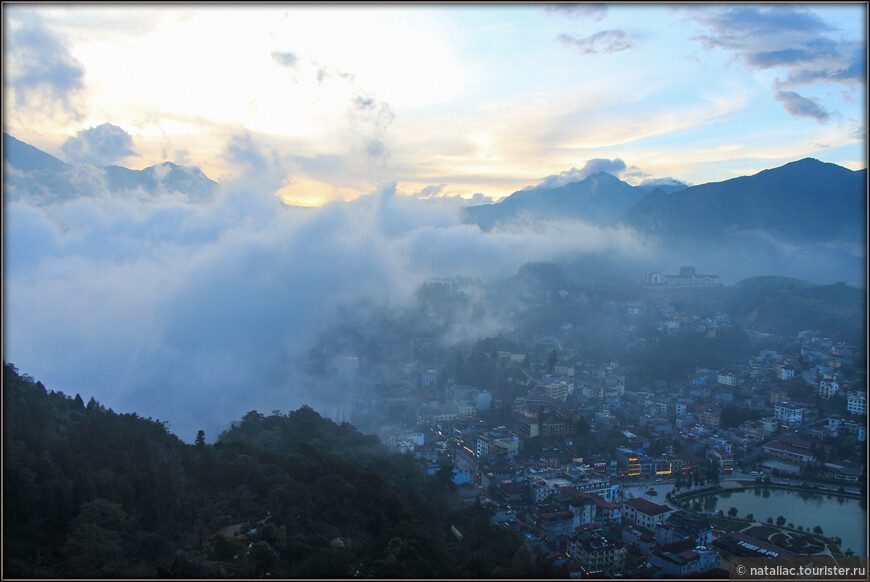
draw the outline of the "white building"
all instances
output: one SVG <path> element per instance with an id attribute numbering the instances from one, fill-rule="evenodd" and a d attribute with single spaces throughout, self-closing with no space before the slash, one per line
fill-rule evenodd
<path id="1" fill-rule="evenodd" d="M 622 514 L 626 522 L 635 525 L 639 525 L 651 530 L 667 516 L 672 510 L 670 507 L 654 503 L 641 498 L 632 498 L 622 503 Z"/>
<path id="2" fill-rule="evenodd" d="M 738 381 L 737 376 L 730 372 L 723 373 L 718 373 L 717 383 L 728 386 L 736 386 Z"/>
<path id="3" fill-rule="evenodd" d="M 775 405 L 775 418 L 780 421 L 781 425 L 788 429 L 797 427 L 803 422 L 803 408 L 787 402 L 783 402 Z"/>
<path id="4" fill-rule="evenodd" d="M 867 412 L 866 401 L 866 392 L 851 392 L 847 399 L 847 410 L 850 414 L 857 415 L 862 415 L 866 416 Z"/>
<path id="5" fill-rule="evenodd" d="M 818 391 L 820 397 L 824 399 L 830 399 L 839 392 L 840 386 L 835 380 L 829 377 L 825 377 L 820 381 Z"/>

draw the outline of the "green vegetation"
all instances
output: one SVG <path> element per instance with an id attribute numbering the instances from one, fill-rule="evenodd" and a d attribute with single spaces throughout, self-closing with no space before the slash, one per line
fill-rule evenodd
<path id="1" fill-rule="evenodd" d="M 793 336 L 804 329 L 817 329 L 824 335 L 838 341 L 860 344 L 864 342 L 866 315 L 866 290 L 853 287 L 841 283 L 822 286 L 811 286 L 805 282 L 784 277 L 757 277 L 742 281 L 735 285 L 724 308 L 743 325 L 783 336 Z"/>
<path id="2" fill-rule="evenodd" d="M 488 514 L 478 505 L 466 510 L 459 506 L 449 468 L 430 476 L 411 456 L 389 453 L 374 436 L 364 436 L 348 423 L 337 425 L 305 407 L 285 415 L 250 412 L 210 446 L 202 432 L 191 446 L 169 433 L 164 422 L 107 410 L 98 403 L 52 391 L 4 363 L 4 564 L 6 576 L 28 578 L 77 577 L 173 577 L 210 578 L 219 575 L 286 578 L 345 577 L 400 578 L 435 577 L 468 578 L 547 577 L 562 574 L 541 558 L 536 559 L 516 532 L 491 526 Z M 462 533 L 461 540 L 450 532 L 452 526 Z"/>
<path id="3" fill-rule="evenodd" d="M 720 329 L 714 337 L 706 337 L 705 334 L 689 330 L 662 337 L 655 343 L 649 345 L 645 351 L 636 355 L 636 361 L 631 362 L 638 366 L 638 382 L 645 383 L 659 380 L 674 381 L 683 380 L 686 376 L 692 374 L 699 367 L 717 369 L 746 358 L 754 352 L 754 348 L 747 342 L 744 332 L 739 329 Z"/>

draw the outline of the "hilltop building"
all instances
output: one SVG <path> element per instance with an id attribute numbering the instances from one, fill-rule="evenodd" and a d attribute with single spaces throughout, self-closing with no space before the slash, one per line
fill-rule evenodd
<path id="1" fill-rule="evenodd" d="M 645 275 L 645 284 L 657 286 L 716 286 L 721 284 L 720 280 L 718 275 L 706 275 L 696 274 L 695 267 L 681 267 L 679 275 L 663 275 L 657 272 L 650 272 Z"/>

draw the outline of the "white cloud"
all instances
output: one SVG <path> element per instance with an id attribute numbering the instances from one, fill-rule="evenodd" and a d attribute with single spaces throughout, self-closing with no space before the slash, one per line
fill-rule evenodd
<path id="1" fill-rule="evenodd" d="M 213 201 L 194 205 L 175 198 L 129 199 L 106 195 L 34 207 L 22 201 L 9 205 L 4 244 L 7 260 L 4 358 L 56 390 L 93 396 L 111 408 L 169 420 L 173 431 L 189 441 L 200 427 L 212 436 L 249 410 L 293 409 L 307 402 L 323 410 L 344 398 L 334 384 L 324 386 L 305 376 L 300 366 L 319 334 L 339 317 L 340 310 L 362 305 L 400 306 L 409 302 L 417 285 L 428 275 L 431 258 L 437 255 L 441 273 L 491 280 L 512 275 L 524 261 L 555 259 L 585 252 L 610 252 L 622 257 L 645 252 L 641 242 L 628 231 L 602 229 L 580 223 L 551 223 L 542 228 L 517 228 L 489 233 L 459 222 L 459 207 L 467 201 L 455 196 L 411 196 L 398 193 L 392 183 L 351 202 L 335 202 L 313 210 L 283 207 L 262 184 L 276 184 L 274 179 L 260 180 L 258 172 L 275 168 L 268 149 L 249 136 L 240 136 L 227 147 L 228 155 L 252 170 L 221 190 Z"/>

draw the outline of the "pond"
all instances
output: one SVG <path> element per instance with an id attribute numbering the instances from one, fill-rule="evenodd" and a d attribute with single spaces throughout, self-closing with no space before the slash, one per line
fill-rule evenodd
<path id="1" fill-rule="evenodd" d="M 775 519 L 780 515 L 786 518 L 786 524 L 793 523 L 796 528 L 799 524 L 812 531 L 818 524 L 826 536 L 837 536 L 842 538 L 842 550 L 851 548 L 857 556 L 865 556 L 867 540 L 867 511 L 866 500 L 848 498 L 828 494 L 780 489 L 754 488 L 734 491 L 724 491 L 687 500 L 690 508 L 695 500 L 700 502 L 702 511 L 714 512 L 721 509 L 726 514 L 731 507 L 737 507 L 739 517 L 751 513 L 756 521 L 766 523 L 768 517 Z"/>

